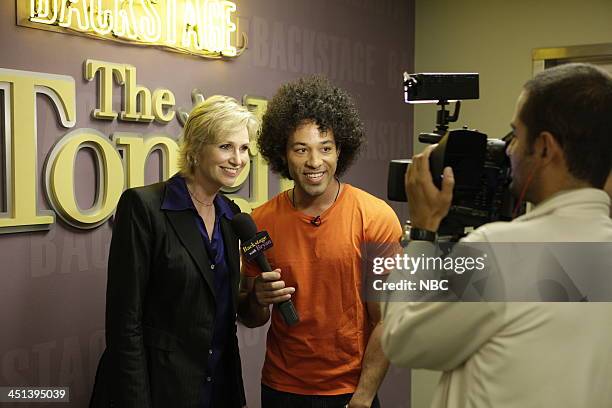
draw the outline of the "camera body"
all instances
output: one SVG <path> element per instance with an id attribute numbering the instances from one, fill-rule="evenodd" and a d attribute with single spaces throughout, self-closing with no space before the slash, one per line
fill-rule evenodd
<path id="1" fill-rule="evenodd" d="M 438 231 L 439 235 L 460 238 L 472 229 L 489 222 L 501 220 L 508 220 L 512 218 L 513 199 L 508 187 L 511 181 L 510 162 L 505 153 L 507 143 L 502 139 L 489 139 L 486 134 L 465 128 L 448 131 L 448 122 L 456 121 L 459 113 L 460 102 L 457 103 L 454 115 L 449 115 L 445 108 L 450 100 L 478 99 L 478 74 L 404 74 L 405 99 L 407 103 L 435 102 L 442 107 L 437 116 L 437 129 L 432 133 L 420 134 L 419 141 L 427 143 L 438 143 L 429 158 L 430 170 L 434 184 L 440 189 L 442 182 L 443 169 L 449 165 L 453 170 L 455 181 L 451 206 L 448 214 L 442 221 Z M 410 159 L 391 160 L 389 167 L 388 188 L 388 199 L 395 201 L 407 201 L 404 183 L 404 176 Z M 448 92 L 444 92 L 445 86 L 449 87 Z"/>

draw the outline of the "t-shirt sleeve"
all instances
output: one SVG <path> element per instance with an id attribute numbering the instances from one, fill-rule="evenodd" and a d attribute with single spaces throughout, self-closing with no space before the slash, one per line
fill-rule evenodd
<path id="1" fill-rule="evenodd" d="M 398 218 L 394 211 L 388 204 L 381 200 L 377 200 L 376 205 L 367 213 L 366 226 L 366 239 L 369 243 L 388 244 L 398 244 L 402 233 L 402 228 Z"/>
<path id="2" fill-rule="evenodd" d="M 373 264 L 377 258 L 392 258 L 402 250 L 399 242 L 402 232 L 401 225 L 397 216 L 393 210 L 388 204 L 381 200 L 375 199 L 376 201 L 371 204 L 366 213 L 365 224 L 365 241 L 364 245 L 366 266 L 364 271 L 369 271 L 367 280 L 376 278 L 378 276 L 369 274 L 373 271 Z"/>

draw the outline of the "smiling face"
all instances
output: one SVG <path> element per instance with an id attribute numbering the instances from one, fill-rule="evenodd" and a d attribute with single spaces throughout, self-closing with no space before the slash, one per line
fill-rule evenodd
<path id="1" fill-rule="evenodd" d="M 244 127 L 227 133 L 218 137 L 214 143 L 204 144 L 199 154 L 198 163 L 194 170 L 196 179 L 200 180 L 212 188 L 217 190 L 225 186 L 232 186 L 249 160 L 248 150 L 249 144 L 249 136 L 246 127 Z"/>
<path id="2" fill-rule="evenodd" d="M 329 189 L 336 189 L 335 184 L 331 183 L 335 175 L 339 154 L 339 150 L 336 145 L 332 128 L 322 132 L 314 122 L 305 122 L 298 127 L 289 138 L 287 145 L 287 152 L 286 156 L 289 173 L 295 182 L 295 188 L 300 194 L 304 194 L 313 198 L 322 195 Z"/>

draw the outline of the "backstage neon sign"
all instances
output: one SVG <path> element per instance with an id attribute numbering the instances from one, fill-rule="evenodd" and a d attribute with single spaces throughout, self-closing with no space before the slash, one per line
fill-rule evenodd
<path id="1" fill-rule="evenodd" d="M 211 58 L 236 57 L 242 53 L 246 45 L 246 36 L 243 48 L 237 48 L 237 27 L 232 18 L 236 11 L 236 4 L 230 1 L 216 0 L 17 0 L 18 24 L 34 28 L 57 31 L 108 40 L 124 42 L 140 45 L 161 47 L 175 51 Z"/>
<path id="2" fill-rule="evenodd" d="M 4 131 L 4 180 L 0 180 L 0 185 L 5 186 L 5 212 L 0 214 L 0 233 L 6 233 L 48 229 L 55 221 L 55 214 L 76 228 L 89 229 L 103 224 L 113 214 L 123 189 L 144 185 L 146 161 L 154 150 L 161 152 L 163 180 L 176 173 L 179 146 L 173 137 L 165 134 L 148 134 L 117 132 L 107 136 L 95 129 L 87 128 L 74 129 L 65 134 L 46 155 L 44 169 L 38 170 L 36 96 L 41 93 L 49 98 L 58 115 L 59 123 L 65 128 L 70 129 L 76 126 L 76 91 L 74 78 L 69 76 L 5 69 L 0 68 L 0 94 L 3 98 L 4 117 L 0 117 Z M 175 118 L 175 97 L 169 89 L 156 89 L 152 91 L 136 82 L 136 68 L 130 65 L 91 60 L 86 60 L 84 72 L 85 80 L 98 82 L 98 103 L 92 114 L 93 118 L 108 121 L 116 120 L 146 123 L 156 120 L 165 124 Z M 234 193 L 250 178 L 250 198 L 232 197 L 242 210 L 248 212 L 268 199 L 268 166 L 252 142 L 249 152 L 251 160 L 229 191 Z M 94 205 L 85 209 L 80 207 L 75 196 L 75 163 L 78 152 L 87 147 L 94 153 L 97 181 Z M 267 99 L 245 96 L 243 102 L 260 118 L 267 108 Z M 123 93 L 121 111 L 116 113 L 113 104 L 113 84 L 121 85 Z M 38 187 L 44 185 L 45 194 L 51 210 L 40 209 L 38 205 Z M 281 189 L 288 188 L 287 181 L 281 181 Z"/>

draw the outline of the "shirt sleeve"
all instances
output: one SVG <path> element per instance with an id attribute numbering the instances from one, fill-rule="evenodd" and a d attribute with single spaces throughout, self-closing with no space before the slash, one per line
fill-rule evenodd
<path id="1" fill-rule="evenodd" d="M 472 302 L 450 301 L 411 302 L 389 298 L 384 305 L 384 330 L 382 338 L 383 350 L 392 363 L 402 366 L 444 371 L 452 370 L 461 365 L 503 327 L 505 319 L 506 304 L 501 302 Z M 435 246 L 430 243 L 416 241 L 409 244 L 405 251 L 409 257 L 436 256 Z M 397 281 L 411 278 L 405 270 L 394 270 L 388 281 Z"/>
<path id="2" fill-rule="evenodd" d="M 137 193 L 132 190 L 126 190 L 121 197 L 116 212 L 109 257 L 106 308 L 106 337 L 107 345 L 112 357 L 114 391 L 113 396 L 118 406 L 143 408 L 151 406 L 148 369 L 143 340 L 143 305 L 145 300 L 150 271 L 150 263 L 152 255 L 150 239 L 153 235 L 147 210 Z"/>
<path id="3" fill-rule="evenodd" d="M 369 242 L 392 244 L 398 243 L 402 233 L 402 228 L 398 218 L 394 211 L 388 204 L 381 200 L 376 207 L 372 208 L 369 212 L 366 222 L 366 240 Z"/>
<path id="4" fill-rule="evenodd" d="M 399 242 L 402 232 L 402 228 L 398 218 L 394 211 L 388 204 L 381 200 L 376 199 L 376 203 L 367 207 L 367 215 L 365 218 L 365 242 L 362 243 L 362 248 L 364 255 L 364 272 L 366 280 L 366 284 L 369 288 L 373 281 L 379 277 L 374 271 L 374 264 L 377 259 L 391 258 L 402 251 Z M 368 297 L 370 301 L 376 299 Z"/>

